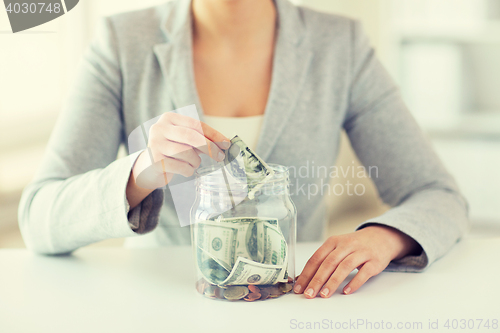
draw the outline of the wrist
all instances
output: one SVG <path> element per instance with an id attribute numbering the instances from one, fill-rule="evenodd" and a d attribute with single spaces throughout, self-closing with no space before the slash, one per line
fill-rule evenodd
<path id="1" fill-rule="evenodd" d="M 137 184 L 134 177 L 133 172 L 131 172 L 129 178 L 126 189 L 126 196 L 130 206 L 130 210 L 138 206 L 142 201 L 145 198 L 155 190 L 150 189 L 146 189 L 139 186 Z"/>
<path id="2" fill-rule="evenodd" d="M 409 255 L 417 255 L 421 250 L 420 245 L 411 237 L 399 230 L 389 226 L 380 224 L 374 224 L 366 227 L 365 229 L 369 228 L 379 233 L 387 240 L 387 244 L 390 246 L 392 255 L 391 256 L 391 260 L 395 260 L 403 258 Z"/>
<path id="3" fill-rule="evenodd" d="M 137 181 L 139 176 L 147 167 L 147 155 L 144 150 L 138 157 L 135 162 L 130 173 L 126 189 L 126 196 L 130 206 L 130 209 L 132 209 L 139 205 L 145 197 L 155 190 L 152 188 L 145 188 L 143 183 L 139 182 L 142 186 L 138 185 Z"/>

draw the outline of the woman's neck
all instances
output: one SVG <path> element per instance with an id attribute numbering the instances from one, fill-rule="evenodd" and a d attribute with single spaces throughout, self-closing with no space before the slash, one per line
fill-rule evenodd
<path id="1" fill-rule="evenodd" d="M 193 0 L 192 4 L 193 22 L 193 33 L 195 41 L 204 42 L 230 44 L 234 46 L 255 46 L 269 43 L 269 39 L 274 37 L 274 32 L 276 25 L 276 9 L 272 0 Z"/>

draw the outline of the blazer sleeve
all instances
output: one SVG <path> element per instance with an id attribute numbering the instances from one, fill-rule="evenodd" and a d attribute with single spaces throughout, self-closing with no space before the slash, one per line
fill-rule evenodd
<path id="1" fill-rule="evenodd" d="M 19 209 L 19 223 L 21 232 L 27 247 L 35 252 L 47 254 L 57 254 L 68 253 L 80 247 L 105 239 L 127 237 L 150 231 L 158 224 L 159 213 L 163 200 L 163 191 L 155 190 L 137 207 L 130 212 L 125 192 L 132 167 L 140 152 L 115 161 L 119 146 L 125 139 L 122 108 L 122 82 L 117 43 L 111 22 L 107 19 L 101 22 L 96 32 L 96 37 L 86 52 L 68 100 L 63 108 L 48 144 L 43 160 L 35 178 L 23 191 Z"/>
<path id="2" fill-rule="evenodd" d="M 358 226 L 357 230 L 374 223 L 390 226 L 403 232 L 418 242 L 423 250 L 418 256 L 408 256 L 390 263 L 386 270 L 397 271 L 421 271 L 443 255 L 462 237 L 469 227 L 468 206 L 465 199 L 460 193 L 454 180 L 446 171 L 430 144 L 408 110 L 397 87 L 376 57 L 373 49 L 364 33 L 359 22 L 353 20 L 351 32 L 352 43 L 351 56 L 352 61 L 350 95 L 344 126 L 357 155 L 366 168 L 371 168 L 371 176 L 383 201 L 394 207 L 384 214 L 369 220 Z"/>

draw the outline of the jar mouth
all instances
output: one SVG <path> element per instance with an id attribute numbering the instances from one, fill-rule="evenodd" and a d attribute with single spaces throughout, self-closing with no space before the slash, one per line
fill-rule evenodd
<path id="1" fill-rule="evenodd" d="M 217 186 L 221 186 L 226 187 L 226 181 L 224 177 L 222 168 L 221 163 L 217 164 L 199 168 L 195 173 L 198 185 Z M 282 165 L 269 163 L 268 166 L 274 171 L 274 175 L 270 178 L 264 181 L 264 185 L 282 182 L 288 180 L 289 168 Z M 245 187 L 248 185 L 254 185 L 246 182 L 242 185 Z M 239 183 L 230 182 L 232 187 Z"/>

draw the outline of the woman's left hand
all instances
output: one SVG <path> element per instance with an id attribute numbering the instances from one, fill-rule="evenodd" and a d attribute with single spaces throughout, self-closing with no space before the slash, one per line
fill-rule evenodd
<path id="1" fill-rule="evenodd" d="M 343 289 L 344 294 L 349 294 L 354 292 L 362 286 L 369 278 L 378 274 L 385 269 L 392 260 L 402 258 L 411 253 L 417 253 L 420 248 L 417 242 L 407 235 L 391 227 L 380 225 L 371 225 L 353 233 L 329 237 L 308 261 L 296 282 L 294 289 L 295 293 L 303 293 L 308 298 L 315 298 L 318 293 L 325 298 L 330 297 L 353 270 L 358 268 L 359 270 L 353 279 Z"/>

